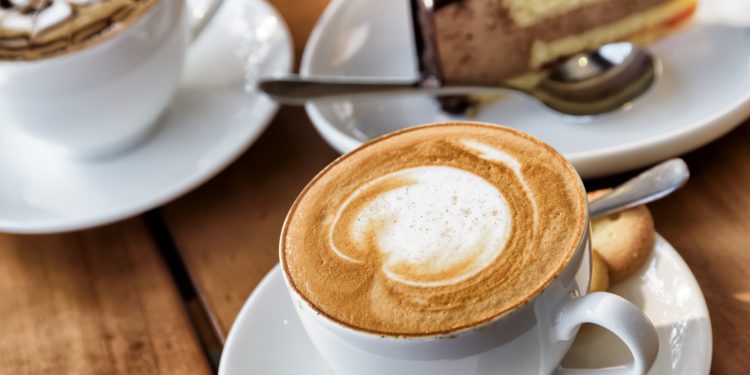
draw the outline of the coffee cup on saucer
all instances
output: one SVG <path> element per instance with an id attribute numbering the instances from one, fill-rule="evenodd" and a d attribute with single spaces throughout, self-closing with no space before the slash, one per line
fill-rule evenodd
<path id="1" fill-rule="evenodd" d="M 589 373 L 643 374 L 651 367 L 658 351 L 658 336 L 649 319 L 630 302 L 612 293 L 588 293 L 591 276 L 590 228 L 586 192 L 577 172 L 563 156 L 539 140 L 517 130 L 489 124 L 458 122 L 409 128 L 377 138 L 331 163 L 306 186 L 289 211 L 280 238 L 281 265 L 289 294 L 309 338 L 336 374 L 379 375 L 459 375 Z M 559 364 L 583 323 L 596 323 L 619 337 L 631 352 L 634 361 L 618 368 L 580 370 L 561 368 Z"/>
<path id="2" fill-rule="evenodd" d="M 7 0 L 0 2 L 0 125 L 28 135 L 73 156 L 87 158 L 113 154 L 129 148 L 149 134 L 177 88 L 188 45 L 192 37 L 202 30 L 216 12 L 222 0 L 214 0 L 205 12 L 189 12 L 183 0 L 59 0 L 43 1 Z M 190 27 L 187 16 L 201 13 Z"/>

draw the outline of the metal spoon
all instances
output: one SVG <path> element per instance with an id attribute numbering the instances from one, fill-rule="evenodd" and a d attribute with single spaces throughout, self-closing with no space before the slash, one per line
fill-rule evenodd
<path id="1" fill-rule="evenodd" d="M 409 81 L 357 80 L 342 77 L 312 78 L 293 76 L 261 80 L 258 85 L 259 89 L 283 104 L 300 105 L 310 100 L 347 98 L 352 96 L 371 95 L 429 94 L 436 95 L 466 95 L 511 90 L 521 92 L 534 97 L 548 107 L 563 114 L 580 116 L 601 114 L 618 109 L 647 90 L 654 81 L 656 69 L 654 59 L 645 51 L 629 43 L 610 43 L 590 53 L 578 54 L 563 60 L 550 67 L 546 76 L 536 84 L 528 88 L 507 85 L 489 86 L 437 85 L 424 81 Z"/>
<path id="2" fill-rule="evenodd" d="M 590 218 L 603 216 L 657 200 L 673 192 L 685 184 L 689 177 L 689 171 L 687 165 L 682 159 L 674 158 L 661 163 L 649 169 L 614 189 L 609 193 L 589 203 Z"/>

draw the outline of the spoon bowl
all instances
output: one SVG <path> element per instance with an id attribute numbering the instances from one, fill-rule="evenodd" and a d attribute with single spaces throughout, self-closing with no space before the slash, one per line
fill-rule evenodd
<path id="1" fill-rule="evenodd" d="M 546 78 L 528 92 L 548 107 L 558 112 L 570 115 L 594 115 L 614 111 L 643 94 L 650 88 L 655 80 L 657 70 L 654 58 L 644 50 L 629 43 L 611 43 L 603 46 L 591 53 L 575 55 L 556 65 Z"/>

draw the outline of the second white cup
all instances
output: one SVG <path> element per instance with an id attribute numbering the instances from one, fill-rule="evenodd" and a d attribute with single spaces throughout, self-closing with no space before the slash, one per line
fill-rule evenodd
<path id="1" fill-rule="evenodd" d="M 130 147 L 145 137 L 155 125 L 160 115 L 167 106 L 178 85 L 187 50 L 193 31 L 189 25 L 185 2 L 180 0 L 161 0 L 126 29 L 106 40 L 82 50 L 55 57 L 32 61 L 0 61 L 0 126 L 9 127 L 63 150 L 69 155 L 88 158 L 116 153 Z M 217 0 L 193 28 L 200 30 L 215 13 L 221 0 Z"/>

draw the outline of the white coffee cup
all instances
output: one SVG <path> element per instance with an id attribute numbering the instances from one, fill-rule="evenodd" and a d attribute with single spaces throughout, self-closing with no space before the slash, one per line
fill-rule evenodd
<path id="1" fill-rule="evenodd" d="M 0 125 L 22 132 L 78 157 L 92 157 L 116 153 L 130 147 L 145 137 L 154 126 L 176 90 L 190 39 L 201 31 L 217 11 L 222 0 L 214 0 L 204 12 L 189 12 L 195 19 L 192 26 L 188 26 L 188 14 L 184 0 L 159 0 L 149 10 L 126 29 L 107 39 L 87 48 L 58 56 L 32 61 L 0 61 Z"/>
<path id="2" fill-rule="evenodd" d="M 647 317 L 628 301 L 614 294 L 600 292 L 588 294 L 591 271 L 590 240 L 588 229 L 579 241 L 576 252 L 559 276 L 541 293 L 524 305 L 494 320 L 462 330 L 438 336 L 424 337 L 399 337 L 368 333 L 344 326 L 318 313 L 290 285 L 286 267 L 282 267 L 287 287 L 302 323 L 313 344 L 337 375 L 408 375 L 427 374 L 432 375 L 563 374 L 643 374 L 652 366 L 658 351 L 658 339 L 656 331 Z M 622 340 L 633 354 L 634 362 L 619 367 L 591 370 L 561 368 L 559 364 L 570 346 L 581 323 L 594 323 L 608 329 Z"/>

